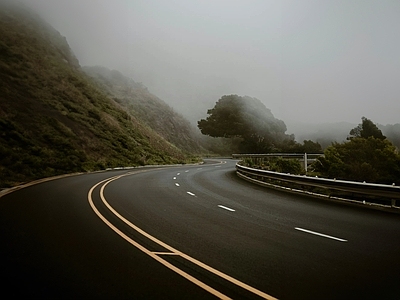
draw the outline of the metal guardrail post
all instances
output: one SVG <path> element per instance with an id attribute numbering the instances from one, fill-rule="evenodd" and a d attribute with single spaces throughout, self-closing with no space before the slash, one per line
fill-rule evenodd
<path id="1" fill-rule="evenodd" d="M 306 174 L 307 174 L 308 166 L 307 157 L 307 153 L 304 153 L 304 169 Z"/>

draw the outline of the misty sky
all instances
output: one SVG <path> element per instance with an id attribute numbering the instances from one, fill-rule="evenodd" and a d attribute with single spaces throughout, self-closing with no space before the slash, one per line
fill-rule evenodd
<path id="1" fill-rule="evenodd" d="M 276 117 L 287 123 L 298 122 L 341 122 L 360 123 L 362 115 L 379 124 L 400 123 L 400 1 L 338 0 L 262 0 L 258 1 L 176 0 L 24 0 L 66 37 L 72 49 L 82 65 L 99 65 L 118 70 L 147 86 L 151 92 L 191 119 L 205 117 L 207 109 L 212 107 L 221 96 L 227 94 L 246 95 L 260 99 Z"/>

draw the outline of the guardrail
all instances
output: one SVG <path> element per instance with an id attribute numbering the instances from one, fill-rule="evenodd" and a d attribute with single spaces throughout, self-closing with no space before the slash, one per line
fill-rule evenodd
<path id="1" fill-rule="evenodd" d="M 321 153 L 269 153 L 265 154 L 232 154 L 232 157 L 235 158 L 257 158 L 274 157 L 278 157 L 297 158 L 304 158 L 304 156 L 309 157 L 318 157 L 324 155 Z"/>
<path id="2" fill-rule="evenodd" d="M 236 171 L 239 177 L 255 183 L 276 188 L 288 190 L 292 192 L 305 193 L 315 196 L 360 203 L 365 204 L 370 204 L 394 208 L 400 208 L 396 205 L 400 200 L 400 186 L 356 182 L 340 180 L 297 175 L 281 173 L 264 170 L 256 169 L 240 165 L 240 162 L 236 164 Z"/>
<path id="3" fill-rule="evenodd" d="M 310 153 L 269 153 L 267 154 L 232 154 L 232 158 L 238 159 L 249 158 L 253 160 L 257 163 L 261 165 L 265 158 L 281 157 L 283 158 L 292 159 L 296 159 L 300 160 L 305 171 L 307 174 L 308 165 L 312 163 L 316 160 L 317 157 L 323 156 L 322 152 L 318 154 Z"/>

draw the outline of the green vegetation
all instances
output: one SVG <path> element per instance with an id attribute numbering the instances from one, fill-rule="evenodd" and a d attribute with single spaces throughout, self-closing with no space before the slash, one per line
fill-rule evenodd
<path id="1" fill-rule="evenodd" d="M 361 123 L 350 131 L 350 137 L 348 137 L 349 141 L 355 137 L 367 139 L 370 137 L 374 137 L 372 138 L 383 140 L 387 138 L 383 135 L 381 130 L 370 120 L 364 117 L 362 117 L 362 123 Z"/>
<path id="2" fill-rule="evenodd" d="M 275 172 L 283 173 L 298 174 L 303 174 L 304 170 L 299 160 L 297 159 L 290 159 L 279 157 L 271 157 L 267 158 L 261 159 L 261 163 L 256 160 L 258 159 L 246 158 L 243 160 L 242 165 L 253 168 L 257 168 Z"/>
<path id="3" fill-rule="evenodd" d="M 269 153 L 273 152 L 292 153 L 322 153 L 321 145 L 310 140 L 305 140 L 303 144 L 296 143 L 293 136 L 285 135 L 286 127 L 283 122 L 274 118 L 270 110 L 265 107 L 260 101 L 254 98 L 230 95 L 221 97 L 213 109 L 208 110 L 208 117 L 199 121 L 198 126 L 202 133 L 209 136 L 226 139 L 225 146 L 230 148 L 231 152 L 246 153 Z M 341 143 L 334 143 L 324 151 L 324 155 L 317 159 L 313 166 L 312 173 L 324 177 L 358 181 L 374 182 L 400 185 L 400 156 L 395 146 L 384 136 L 379 128 L 370 120 L 363 116 L 362 123 L 350 131 L 350 135 L 347 142 Z M 258 168 L 263 168 L 274 171 L 296 174 L 301 174 L 303 171 L 298 160 L 280 159 L 268 160 L 268 165 L 257 165 L 252 160 L 244 161 L 245 165 Z"/>
<path id="4" fill-rule="evenodd" d="M 400 185 L 400 156 L 397 150 L 393 144 L 385 138 L 382 133 L 372 121 L 363 117 L 362 123 L 350 131 L 350 136 L 347 142 L 341 143 L 334 143 L 324 151 L 324 156 L 319 158 L 314 165 L 315 171 L 326 177 L 348 180 L 390 184 L 394 183 Z"/>
<path id="5" fill-rule="evenodd" d="M 1 93 L 0 110 L 0 188 L 39 178 L 66 173 L 88 171 L 121 166 L 133 166 L 149 164 L 183 163 L 195 160 L 189 151 L 184 151 L 136 117 L 133 110 L 128 110 L 109 97 L 83 72 L 68 45 L 66 39 L 32 12 L 20 7 L 8 6 L 3 3 L 0 12 L 0 89 Z"/>
<path id="6" fill-rule="evenodd" d="M 285 134 L 286 126 L 284 122 L 275 118 L 269 109 L 257 99 L 246 96 L 242 97 L 237 95 L 224 95 L 216 103 L 213 109 L 208 110 L 208 118 L 198 121 L 198 126 L 202 133 L 211 137 L 229 139 L 222 142 L 230 150 L 227 152 L 251 153 L 290 152 L 310 152 L 317 153 L 322 152 L 321 146 L 317 143 L 310 141 L 304 141 L 304 145 L 299 144 L 294 140 L 294 136 Z"/>
<path id="7" fill-rule="evenodd" d="M 39 178 L 67 173 L 99 170 L 111 167 L 197 162 L 199 153 L 205 153 L 188 121 L 178 114 L 164 102 L 149 92 L 147 88 L 115 71 L 111 71 L 101 67 L 81 68 L 64 37 L 32 12 L 0 3 L 0 89 L 1 93 L 0 110 L 0 188 Z M 321 144 L 306 139 L 302 145 L 296 142 L 293 135 L 287 135 L 285 122 L 277 119 L 258 99 L 233 95 L 225 95 L 220 98 L 212 109 L 208 110 L 208 118 L 198 121 L 198 127 L 204 135 L 200 141 L 208 150 L 218 154 L 283 152 L 290 153 L 322 153 Z M 362 118 L 362 123 L 351 131 L 347 142 L 331 144 L 313 166 L 318 175 L 333 178 L 361 181 L 400 184 L 400 157 L 398 151 L 375 124 L 366 118 Z M 303 172 L 297 160 L 276 159 L 270 161 L 266 169 L 294 174 Z M 398 128 L 397 124 L 386 128 L 387 136 L 398 142 Z"/>
<path id="8" fill-rule="evenodd" d="M 115 70 L 110 70 L 103 67 L 95 66 L 97 67 L 82 67 L 83 71 L 95 80 L 100 89 L 107 94 L 125 110 L 131 115 L 156 132 L 169 142 L 188 153 L 198 153 L 202 149 L 197 141 L 197 137 L 194 128 L 192 128 L 188 120 L 174 111 L 170 106 L 156 96 L 151 94 L 145 86 L 132 80 Z"/>

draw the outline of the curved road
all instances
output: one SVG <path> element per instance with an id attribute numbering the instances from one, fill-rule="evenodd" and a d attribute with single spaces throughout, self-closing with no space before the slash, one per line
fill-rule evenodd
<path id="1" fill-rule="evenodd" d="M 208 160 L 202 166 L 183 166 L 121 170 L 67 177 L 30 186 L 0 197 L 0 220 L 2 292 L 13 297 L 21 296 L 30 298 L 207 299 L 223 298 L 246 299 L 377 299 L 397 299 L 400 294 L 400 219 L 398 215 L 343 205 L 266 189 L 236 178 L 233 160 Z"/>

